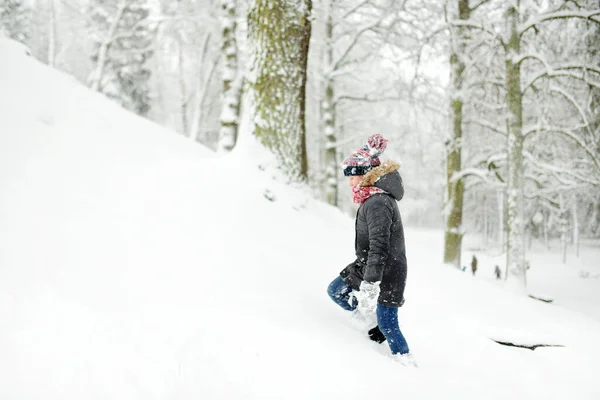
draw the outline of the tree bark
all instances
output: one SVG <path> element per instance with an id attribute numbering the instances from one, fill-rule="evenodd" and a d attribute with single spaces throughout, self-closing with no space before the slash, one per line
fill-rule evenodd
<path id="1" fill-rule="evenodd" d="M 325 190 L 327 203 L 332 205 L 337 206 L 338 202 L 338 189 L 337 172 L 338 168 L 337 161 L 336 130 L 335 122 L 336 120 L 335 110 L 334 83 L 334 77 L 330 74 L 326 74 L 325 79 L 325 94 L 322 109 L 325 143 Z M 334 61 L 333 24 L 333 12 L 334 0 L 330 0 L 326 25 L 327 44 L 326 42 L 326 71 L 330 71 Z"/>
<path id="2" fill-rule="evenodd" d="M 301 16 L 301 25 L 303 29 L 300 64 L 301 68 L 301 80 L 299 98 L 299 103 L 300 110 L 299 114 L 300 124 L 300 176 L 301 180 L 308 181 L 308 162 L 306 128 L 306 89 L 308 78 L 308 58 L 311 33 L 311 26 L 312 0 L 304 0 L 305 8 Z"/>
<path id="3" fill-rule="evenodd" d="M 446 220 L 445 227 L 444 263 L 461 268 L 462 231 L 464 186 L 464 180 L 454 178 L 462 169 L 462 158 L 463 116 L 464 99 L 463 86 L 463 74 L 465 70 L 464 54 L 465 44 L 465 28 L 460 26 L 452 29 L 456 31 L 451 36 L 452 45 L 451 49 L 450 64 L 452 88 L 452 94 L 450 103 L 452 123 L 451 139 L 447 141 L 446 157 L 447 199 L 446 197 L 445 216 Z M 470 16 L 469 0 L 458 0 L 458 20 L 468 20 Z"/>
<path id="4" fill-rule="evenodd" d="M 509 270 L 517 279 L 524 289 L 526 285 L 526 268 L 524 234 L 523 230 L 524 208 L 524 177 L 523 154 L 523 118 L 520 62 L 516 61 L 520 54 L 520 39 L 518 27 L 520 17 L 519 10 L 520 0 L 509 6 L 506 13 L 506 19 L 509 39 L 506 47 L 505 70 L 505 81 L 507 92 L 506 98 L 508 115 L 507 125 L 508 131 L 507 137 L 508 167 L 507 198 L 507 266 Z"/>
<path id="5" fill-rule="evenodd" d="M 306 91 L 308 52 L 311 32 L 310 18 L 312 6 L 311 0 L 254 0 L 249 13 L 249 37 L 253 46 L 253 71 L 249 80 L 253 100 L 254 118 L 254 134 L 263 145 L 275 155 L 282 169 L 291 181 L 308 181 L 308 163 L 306 141 Z"/>
<path id="6" fill-rule="evenodd" d="M 218 147 L 218 151 L 225 152 L 231 151 L 235 146 L 238 134 L 241 87 L 241 81 L 238 69 L 238 50 L 236 38 L 236 31 L 237 25 L 236 21 L 237 9 L 237 4 L 236 0 L 222 0 L 222 7 L 223 11 L 222 20 L 222 54 L 225 63 L 223 77 L 223 103 L 220 118 L 221 126 L 219 132 Z"/>

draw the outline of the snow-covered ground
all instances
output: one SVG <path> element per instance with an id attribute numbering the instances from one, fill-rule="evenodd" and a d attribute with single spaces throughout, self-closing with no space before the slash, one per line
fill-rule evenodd
<path id="1" fill-rule="evenodd" d="M 598 272 L 598 249 L 584 248 L 581 260 L 572 259 L 566 268 L 558 258 L 541 251 L 535 254 L 530 277 L 530 287 L 556 299 L 549 305 L 508 291 L 491 277 L 495 254 L 477 251 L 481 269 L 476 277 L 441 265 L 443 232 L 406 228 L 409 269 L 406 305 L 400 309 L 401 326 L 420 368 L 406 368 L 389 359 L 387 345 L 376 345 L 326 296 L 326 286 L 353 257 L 353 219 L 297 190 L 276 182 L 258 168 L 245 137 L 234 154 L 218 158 L 200 146 L 122 110 L 69 78 L 34 61 L 12 42 L 1 41 L 0 55 L 0 399 L 361 399 L 370 398 L 531 399 L 600 399 L 600 386 L 595 379 L 600 368 L 599 279 L 580 279 L 579 269 Z M 565 346 L 530 350 L 499 345 L 494 340 Z"/>

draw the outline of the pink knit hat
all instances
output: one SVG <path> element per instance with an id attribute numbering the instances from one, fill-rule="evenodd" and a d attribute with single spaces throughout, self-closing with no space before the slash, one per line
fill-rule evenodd
<path id="1" fill-rule="evenodd" d="M 368 139 L 366 144 L 361 148 L 356 150 L 348 157 L 343 161 L 342 165 L 345 176 L 356 176 L 365 175 L 367 172 L 381 164 L 378 156 L 383 153 L 387 146 L 389 140 L 384 138 L 381 134 L 372 134 Z"/>

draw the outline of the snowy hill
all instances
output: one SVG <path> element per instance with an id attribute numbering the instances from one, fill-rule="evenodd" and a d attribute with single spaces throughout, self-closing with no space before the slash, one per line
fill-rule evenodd
<path id="1" fill-rule="evenodd" d="M 0 399 L 291 399 L 440 398 L 461 399 L 600 398 L 600 386 L 594 381 L 600 366 L 600 324 L 585 315 L 509 293 L 493 282 L 473 279 L 440 265 L 442 232 L 407 229 L 409 272 L 406 304 L 398 313 L 404 334 L 421 367 L 409 370 L 387 358 L 388 346 L 373 344 L 326 295 L 326 286 L 353 257 L 353 220 L 295 189 L 274 182 L 256 166 L 243 141 L 236 153 L 221 158 L 151 123 L 130 114 L 67 77 L 36 62 L 14 43 L 0 40 L 0 350 Z M 494 341 L 559 345 L 531 350 L 503 346 Z M 275 197 L 275 202 L 264 197 L 267 188 Z"/>

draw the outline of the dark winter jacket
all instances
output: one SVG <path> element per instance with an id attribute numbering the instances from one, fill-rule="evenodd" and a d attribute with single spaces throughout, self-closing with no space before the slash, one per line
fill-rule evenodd
<path id="1" fill-rule="evenodd" d="M 402 222 L 397 203 L 405 195 L 401 177 L 398 171 L 399 164 L 389 161 L 373 169 L 362 178 L 360 186 L 376 186 L 386 192 L 373 194 L 360 206 L 357 212 L 355 226 L 355 250 L 357 259 L 343 270 L 340 274 L 344 281 L 357 291 L 363 280 L 372 283 L 380 281 L 380 295 L 377 303 L 389 306 L 400 307 L 404 302 L 404 292 L 407 276 L 407 264 L 405 252 L 405 242 Z"/>

